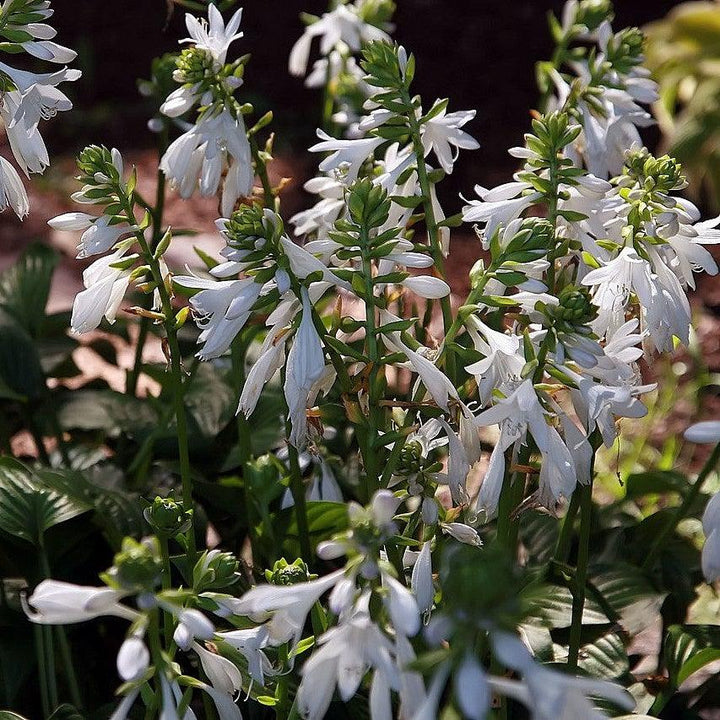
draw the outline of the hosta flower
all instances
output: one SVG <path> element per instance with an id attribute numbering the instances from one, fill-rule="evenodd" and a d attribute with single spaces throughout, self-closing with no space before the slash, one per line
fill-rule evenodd
<path id="1" fill-rule="evenodd" d="M 690 307 L 686 296 L 676 276 L 659 259 L 652 265 L 638 255 L 634 249 L 626 247 L 614 258 L 601 267 L 590 271 L 581 282 L 594 288 L 593 301 L 599 309 L 598 318 L 592 323 L 597 333 L 601 335 L 625 323 L 625 307 L 631 293 L 636 295 L 645 317 L 648 329 L 659 350 L 672 350 L 672 337 L 676 336 L 687 345 L 690 322 Z"/>
<path id="2" fill-rule="evenodd" d="M 225 65 L 227 51 L 232 42 L 242 37 L 243 33 L 238 31 L 242 16 L 242 7 L 235 12 L 226 25 L 219 10 L 213 3 L 208 6 L 208 20 L 195 18 L 190 12 L 186 14 L 186 26 L 190 37 L 180 41 L 182 43 L 194 43 L 196 47 L 208 51 L 219 65 Z"/>
<path id="3" fill-rule="evenodd" d="M 708 583 L 714 583 L 720 576 L 720 493 L 716 493 L 710 500 L 705 509 L 702 520 L 703 530 L 705 537 L 701 558 L 702 571 Z"/>
<path id="4" fill-rule="evenodd" d="M 138 613 L 120 603 L 122 594 L 107 587 L 95 587 L 81 586 L 55 580 L 43 580 L 35 589 L 24 607 L 27 616 L 33 622 L 41 624 L 67 624 L 81 622 L 104 615 L 113 615 L 132 621 L 138 617 Z"/>
<path id="5" fill-rule="evenodd" d="M 122 247 L 115 252 L 95 261 L 83 272 L 83 283 L 86 289 L 76 295 L 73 305 L 71 324 L 72 331 L 79 334 L 88 332 L 98 327 L 104 317 L 111 323 L 115 323 L 115 318 L 130 282 L 132 256 L 124 257 L 127 247 Z"/>
<path id="6" fill-rule="evenodd" d="M 381 29 L 364 21 L 352 5 L 340 4 L 332 12 L 324 13 L 319 20 L 307 26 L 302 36 L 297 40 L 292 49 L 289 59 L 289 69 L 292 74 L 298 76 L 304 75 L 306 71 L 313 38 L 320 38 L 320 53 L 326 57 L 339 43 L 343 43 L 353 52 L 358 52 L 361 48 L 363 43 L 378 40 L 390 41 L 389 35 Z"/>
<path id="7" fill-rule="evenodd" d="M 77 259 L 84 258 L 96 254 L 107 252 L 125 235 L 134 229 L 125 222 L 115 223 L 110 216 L 103 215 L 99 217 L 80 212 L 70 212 L 55 217 L 48 221 L 48 225 L 57 230 L 70 231 L 84 230 L 79 242 Z"/>
<path id="8" fill-rule="evenodd" d="M 254 305 L 261 293 L 262 286 L 251 277 L 238 280 L 219 280 L 201 278 L 193 276 L 178 276 L 173 279 L 181 287 L 200 290 L 189 300 L 196 316 L 196 321 L 201 331 L 198 342 L 205 343 L 197 355 L 204 360 L 218 357 L 226 352 L 234 339 L 249 319 Z"/>
<path id="9" fill-rule="evenodd" d="M 371 702 L 371 708 L 390 708 L 390 689 L 400 690 L 399 671 L 393 659 L 393 647 L 391 642 L 365 612 L 359 612 L 336 627 L 330 629 L 318 639 L 318 648 L 303 666 L 302 672 L 303 678 L 298 691 L 298 707 L 305 720 L 321 720 L 327 711 L 336 687 L 341 698 L 345 703 L 354 696 L 364 676 L 370 669 L 374 672 L 371 694 L 376 696 Z M 371 714 L 371 720 L 385 720 L 386 714 Z"/>
<path id="10" fill-rule="evenodd" d="M 269 643 L 270 637 L 266 626 L 218 633 L 216 637 L 240 652 L 245 658 L 248 664 L 248 672 L 251 678 L 261 686 L 265 686 L 265 675 L 272 675 L 276 672 L 263 650 Z"/>
<path id="11" fill-rule="evenodd" d="M 119 676 L 126 682 L 140 679 L 150 665 L 150 653 L 144 641 L 139 637 L 131 635 L 123 643 L 118 653 L 116 662 Z"/>
<path id="12" fill-rule="evenodd" d="M 684 434 L 684 438 L 689 441 L 695 443 L 716 443 L 720 442 L 720 421 L 704 421 L 692 425 L 685 430 Z"/>
<path id="13" fill-rule="evenodd" d="M 454 693 L 463 714 L 470 720 L 484 720 L 491 703 L 491 692 L 486 673 L 480 664 L 469 652 L 460 664 L 454 679 Z"/>
<path id="14" fill-rule="evenodd" d="M 325 367 L 325 359 L 322 344 L 312 318 L 313 308 L 307 290 L 302 290 L 302 318 L 287 358 L 284 389 L 291 425 L 290 442 L 297 447 L 304 444 L 307 426 L 306 410 L 314 385 L 323 375 Z"/>
<path id="15" fill-rule="evenodd" d="M 11 163 L 4 158 L 0 156 L 0 212 L 10 206 L 21 220 L 29 214 L 29 203 L 27 194 L 19 175 Z"/>
<path id="16" fill-rule="evenodd" d="M 161 159 L 160 167 L 172 185 L 176 186 L 182 198 L 190 198 L 197 188 L 202 196 L 212 196 L 217 193 L 222 177 L 223 171 L 227 169 L 227 175 L 223 185 L 222 212 L 226 217 L 230 215 L 238 198 L 250 195 L 254 180 L 251 151 L 241 114 L 235 117 L 226 109 L 218 113 L 203 116 L 198 123 L 171 144 Z"/>
<path id="17" fill-rule="evenodd" d="M 496 187 L 492 189 L 487 189 L 479 185 L 474 186 L 476 192 L 482 200 L 471 200 L 463 209 L 463 220 L 467 222 L 486 222 L 485 237 L 488 242 L 500 226 L 504 226 L 521 215 L 524 210 L 536 203 L 542 198 L 542 194 L 536 191 L 526 192 L 532 188 L 528 183 L 513 181 Z"/>
<path id="18" fill-rule="evenodd" d="M 522 684 L 498 678 L 492 678 L 491 685 L 494 689 L 518 700 L 528 707 L 536 720 L 570 720 L 576 718 L 601 719 L 606 716 L 594 707 L 589 697 L 602 698 L 623 709 L 630 711 L 636 706 L 632 696 L 619 686 L 603 680 L 573 676 L 544 667 L 535 661 L 519 638 L 504 632 L 494 632 L 492 638 L 494 651 L 499 660 L 509 668 L 522 674 Z"/>
<path id="19" fill-rule="evenodd" d="M 466 123 L 473 119 L 476 113 L 474 110 L 453 112 L 448 114 L 445 109 L 422 125 L 422 142 L 426 158 L 433 150 L 444 171 L 448 174 L 452 173 L 454 163 L 459 153 L 459 149 L 476 149 L 480 147 L 479 143 L 471 136 L 461 129 Z"/>
<path id="20" fill-rule="evenodd" d="M 542 456 L 540 483 L 542 500 L 547 503 L 569 497 L 576 485 L 576 470 L 570 452 L 555 428 L 547 423 L 546 412 L 540 403 L 531 379 L 526 380 L 509 396 L 475 417 L 475 424 L 480 427 L 498 423 L 500 427 L 500 437 L 492 453 L 487 471 L 478 495 L 476 506 L 489 518 L 496 512 L 505 472 L 505 451 L 516 442 L 524 444 L 528 430 Z"/>
<path id="21" fill-rule="evenodd" d="M 411 587 L 416 599 L 418 610 L 422 613 L 428 612 L 432 607 L 435 594 L 432 575 L 432 567 L 431 542 L 425 542 L 416 560 L 412 570 L 411 581 Z"/>
<path id="22" fill-rule="evenodd" d="M 322 140 L 309 148 L 309 152 L 327 152 L 332 153 L 320 163 L 319 168 L 321 172 L 328 172 L 332 170 L 341 170 L 343 174 L 343 182 L 348 184 L 357 179 L 358 173 L 362 165 L 375 149 L 385 141 L 381 138 L 375 137 L 356 139 L 336 139 L 318 128 L 317 136 Z"/>
<path id="23" fill-rule="evenodd" d="M 275 646 L 291 641 L 293 646 L 297 644 L 301 638 L 307 617 L 312 607 L 322 595 L 336 585 L 345 572 L 341 569 L 316 580 L 284 586 L 267 584 L 254 587 L 238 599 L 230 598 L 223 603 L 234 614 L 248 617 L 256 622 L 268 621 L 265 626 L 268 633 L 268 644 Z"/>

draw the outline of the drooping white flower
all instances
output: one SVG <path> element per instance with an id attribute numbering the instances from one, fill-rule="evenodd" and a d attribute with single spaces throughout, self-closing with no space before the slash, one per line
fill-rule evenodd
<path id="1" fill-rule="evenodd" d="M 228 659 L 196 642 L 192 642 L 191 647 L 199 657 L 203 670 L 213 687 L 220 692 L 230 697 L 235 697 L 242 689 L 242 676 L 239 669 Z"/>
<path id="2" fill-rule="evenodd" d="M 339 43 L 343 43 L 353 52 L 359 52 L 363 43 L 379 40 L 390 41 L 389 36 L 381 29 L 364 21 L 353 5 L 340 4 L 333 11 L 323 14 L 319 20 L 307 26 L 302 36 L 297 40 L 292 49 L 289 59 L 289 69 L 291 74 L 298 76 L 304 75 L 306 71 L 313 38 L 320 38 L 320 51 L 323 56 L 328 56 Z"/>
<path id="3" fill-rule="evenodd" d="M 262 649 L 268 645 L 269 639 L 268 627 L 261 626 L 254 628 L 235 630 L 218 633 L 217 638 L 223 641 L 240 652 L 248 662 L 248 672 L 253 680 L 264 687 L 265 681 L 265 675 L 272 674 L 276 672 Z"/>
<path id="4" fill-rule="evenodd" d="M 212 623 L 203 613 L 196 609 L 192 608 L 188 609 L 184 608 L 178 611 L 172 606 L 168 606 L 171 612 L 176 615 L 177 621 L 177 625 L 173 635 L 173 639 L 180 649 L 187 650 L 192 646 L 195 639 L 206 640 L 212 639 L 215 629 Z"/>
<path id="5" fill-rule="evenodd" d="M 126 682 L 140 679 L 150 665 L 150 653 L 143 640 L 139 636 L 130 635 L 123 643 L 118 653 L 116 663 L 119 676 Z"/>
<path id="6" fill-rule="evenodd" d="M 302 288 L 302 317 L 287 359 L 284 390 L 291 426 L 290 441 L 296 448 L 304 444 L 307 426 L 306 409 L 313 385 L 322 377 L 325 367 L 324 353 L 321 341 L 312 318 L 313 308 L 307 290 Z"/>
<path id="7" fill-rule="evenodd" d="M 121 246 L 118 250 L 93 262 L 83 273 L 83 282 L 86 289 L 77 294 L 74 301 L 71 322 L 72 331 L 79 334 L 85 333 L 98 327 L 105 316 L 109 323 L 113 323 L 130 281 L 131 268 L 123 266 L 124 261 L 130 261 L 133 256 L 124 256 L 128 246 Z"/>
<path id="8" fill-rule="evenodd" d="M 463 207 L 463 220 L 467 222 L 482 222 L 486 223 L 484 235 L 488 242 L 500 226 L 504 226 L 521 215 L 527 208 L 542 199 L 542 193 L 536 191 L 526 192 L 532 189 L 529 184 L 521 181 L 511 181 L 490 190 L 478 185 L 474 189 L 481 199 L 469 201 L 467 205 Z"/>
<path id="9" fill-rule="evenodd" d="M 29 214 L 29 202 L 27 194 L 19 175 L 9 161 L 0 156 L 0 212 L 10 206 L 21 220 Z"/>
<path id="10" fill-rule="evenodd" d="M 716 443 L 720 442 L 720 421 L 705 421 L 696 423 L 687 428 L 684 433 L 684 438 L 689 441 L 695 443 Z"/>
<path id="11" fill-rule="evenodd" d="M 470 720 L 484 720 L 491 703 L 491 693 L 486 674 L 480 664 L 469 652 L 460 664 L 454 679 L 454 693 L 461 711 Z"/>
<path id="12" fill-rule="evenodd" d="M 603 698 L 623 709 L 632 710 L 636 704 L 631 695 L 621 687 L 607 681 L 574 676 L 552 670 L 536 662 L 520 639 L 505 632 L 493 632 L 492 637 L 494 653 L 501 662 L 522 675 L 522 685 L 498 678 L 491 678 L 492 688 L 518 700 L 530 708 L 536 720 L 571 720 L 575 718 L 591 718 L 600 720 L 606 716 L 593 707 L 589 697 Z"/>
<path id="13" fill-rule="evenodd" d="M 241 114 L 235 117 L 226 109 L 218 113 L 204 115 L 199 122 L 171 143 L 161 160 L 160 167 L 172 185 L 177 188 L 181 196 L 187 200 L 199 188 L 201 196 L 212 196 L 217 194 L 224 170 L 228 171 L 223 185 L 222 212 L 225 217 L 230 215 L 239 197 L 251 195 L 254 179 L 254 172 L 252 166 L 252 154 Z"/>
<path id="14" fill-rule="evenodd" d="M 324 717 L 336 686 L 341 699 L 346 702 L 354 696 L 365 674 L 371 670 L 382 675 L 382 698 L 376 696 L 373 703 L 374 708 L 389 706 L 390 689 L 399 689 L 399 673 L 392 656 L 393 647 L 390 641 L 365 612 L 356 612 L 353 616 L 329 630 L 318 639 L 318 648 L 303 666 L 302 672 L 303 678 L 299 688 L 297 697 L 300 713 L 307 720 L 320 720 Z M 376 688 L 375 693 L 379 694 L 380 688 Z"/>
<path id="15" fill-rule="evenodd" d="M 24 606 L 25 613 L 32 622 L 43 624 L 68 624 L 81 622 L 104 615 L 113 615 L 132 621 L 138 617 L 138 613 L 120 603 L 122 594 L 107 587 L 97 587 L 81 586 L 55 580 L 43 580 L 36 588 Z"/>
<path id="16" fill-rule="evenodd" d="M 720 576 L 720 493 L 715 493 L 705 508 L 702 520 L 703 530 L 705 537 L 701 557 L 701 564 L 703 573 L 708 583 L 714 583 Z"/>
<path id="17" fill-rule="evenodd" d="M 195 313 L 198 326 L 201 330 L 198 342 L 204 343 L 198 355 L 202 360 L 218 357 L 227 351 L 235 337 L 243 328 L 251 315 L 252 309 L 262 290 L 262 286 L 251 277 L 235 280 L 226 280 L 220 281 L 188 275 L 175 277 L 173 281 L 182 287 L 199 290 L 189 301 Z"/>
<path id="18" fill-rule="evenodd" d="M 477 149 L 481 144 L 461 128 L 475 117 L 476 110 L 448 112 L 444 108 L 442 111 L 421 126 L 422 142 L 426 158 L 433 150 L 445 173 L 451 174 L 460 149 Z M 455 146 L 454 152 L 451 146 Z"/>
<path id="19" fill-rule="evenodd" d="M 467 524 L 456 522 L 446 523 L 442 521 L 439 525 L 442 531 L 460 542 L 477 547 L 482 546 L 482 541 L 477 531 Z"/>
<path id="20" fill-rule="evenodd" d="M 318 129 L 316 135 L 322 140 L 309 148 L 309 152 L 330 152 L 331 154 L 320 163 L 319 168 L 321 172 L 328 172 L 332 170 L 341 170 L 343 174 L 343 181 L 348 184 L 356 180 L 361 166 L 365 161 L 384 140 L 378 137 L 372 137 L 356 139 L 335 139 L 322 130 Z"/>
<path id="21" fill-rule="evenodd" d="M 432 566 L 431 543 L 425 542 L 414 564 L 411 576 L 411 587 L 416 599 L 419 611 L 426 614 L 432 607 L 435 592 L 434 590 L 432 574 Z"/>
<path id="22" fill-rule="evenodd" d="M 246 616 L 256 622 L 270 621 L 265 625 L 268 632 L 268 644 L 275 646 L 291 641 L 294 646 L 299 642 L 309 612 L 316 601 L 326 592 L 336 585 L 344 575 L 342 568 L 316 580 L 284 586 L 267 584 L 256 586 L 239 598 L 230 598 L 224 601 L 224 605 L 234 614 Z"/>

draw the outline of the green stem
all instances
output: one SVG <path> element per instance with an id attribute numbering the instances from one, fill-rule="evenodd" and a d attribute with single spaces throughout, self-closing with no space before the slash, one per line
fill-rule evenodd
<path id="1" fill-rule="evenodd" d="M 706 479 L 715 468 L 720 458 L 720 442 L 715 447 L 700 472 L 695 482 L 691 487 L 681 504 L 672 515 L 669 521 L 656 537 L 642 565 L 643 570 L 649 570 L 653 565 L 666 539 L 677 527 L 681 521 L 685 518 L 698 497 Z"/>
<path id="2" fill-rule="evenodd" d="M 155 206 L 152 212 L 152 238 L 149 244 L 150 251 L 154 251 L 162 236 L 165 199 L 166 178 L 164 172 L 158 169 Z M 150 322 L 149 318 L 142 317 L 135 350 L 133 366 L 127 377 L 126 388 L 126 394 L 135 396 L 137 389 L 137 385 L 142 365 L 142 359 L 144 348 L 149 332 Z M 162 131 L 159 136 L 158 147 L 158 157 L 162 158 L 168 146 L 168 124 L 164 122 Z M 151 302 L 151 295 L 144 301 L 147 307 Z"/>
<path id="3" fill-rule="evenodd" d="M 65 668 L 68 687 L 73 705 L 80 711 L 83 706 L 82 697 L 72 658 L 71 649 L 67 637 L 66 631 L 64 626 L 55 626 L 55 630 L 58 638 L 58 642 L 63 663 Z"/>
<path id="4" fill-rule="evenodd" d="M 272 210 L 275 210 L 275 194 L 269 179 L 267 168 L 267 164 L 261 154 L 256 139 L 254 135 L 249 135 L 249 140 L 252 156 L 255 163 L 255 167 L 256 173 L 260 179 L 263 190 L 264 200 L 264 206 Z"/>
<path id="5" fill-rule="evenodd" d="M 417 175 L 423 198 L 423 207 L 430 245 L 430 249 L 434 264 L 436 275 L 445 280 L 444 257 L 438 224 L 432 204 L 431 185 L 427 172 L 425 161 L 425 151 L 422 143 L 421 128 L 408 89 L 403 87 L 401 94 L 402 101 L 407 109 L 407 121 L 416 161 Z M 440 299 L 445 336 L 453 323 L 453 315 L 449 296 Z M 456 381 L 455 358 L 453 354 L 447 357 L 446 365 L 448 376 L 452 381 Z"/>
<path id="6" fill-rule="evenodd" d="M 570 551 L 574 526 L 574 521 L 578 511 L 580 503 L 580 496 L 579 492 L 573 492 L 562 526 L 558 540 L 554 557 L 556 561 L 563 564 L 567 562 Z"/>
<path id="7" fill-rule="evenodd" d="M 163 532 L 157 535 L 160 545 L 163 568 L 162 573 L 162 588 L 165 592 L 170 589 L 172 585 L 171 578 L 171 567 L 168 538 Z M 168 646 L 172 643 L 173 628 L 172 617 L 168 611 L 163 611 L 163 630 L 165 645 Z"/>
<path id="8" fill-rule="evenodd" d="M 193 511 L 193 490 L 188 438 L 187 420 L 184 402 L 184 390 L 182 360 L 177 335 L 177 327 L 170 294 L 158 260 L 150 248 L 142 232 L 136 232 L 136 238 L 146 263 L 149 267 L 160 298 L 170 358 L 170 368 L 174 410 L 176 419 L 183 505 L 186 510 Z M 194 565 L 196 557 L 196 545 L 193 522 L 186 535 L 189 565 Z M 132 223 L 134 219 L 134 207 L 133 200 L 125 195 L 121 187 L 119 196 L 123 202 L 128 221 Z"/>
<path id="9" fill-rule="evenodd" d="M 580 534 L 573 596 L 572 613 L 567 664 L 570 671 L 577 671 L 579 652 L 581 643 L 582 621 L 585 600 L 592 515 L 592 483 L 576 490 L 574 494 L 580 494 Z"/>
<path id="10" fill-rule="evenodd" d="M 305 495 L 305 485 L 302 478 L 297 449 L 288 441 L 287 444 L 290 469 L 290 489 L 294 502 L 296 519 L 297 519 L 299 539 L 302 557 L 309 565 L 313 565 L 313 557 L 309 537 L 309 525 L 307 513 L 307 507 Z M 289 428 L 286 429 L 289 435 Z"/>
<path id="11" fill-rule="evenodd" d="M 366 228 L 362 228 L 360 234 L 360 244 L 363 249 L 363 272 L 365 283 L 365 340 L 366 354 L 370 361 L 371 366 L 368 378 L 368 408 L 369 412 L 364 459 L 366 482 L 367 502 L 371 498 L 373 493 L 379 486 L 379 470 L 375 446 L 376 442 L 378 429 L 382 426 L 381 409 L 379 405 L 379 385 L 380 357 L 377 333 L 375 299 L 371 260 L 369 255 L 370 239 Z"/>
<path id="12" fill-rule="evenodd" d="M 49 694 L 48 671 L 44 643 L 44 626 L 37 624 L 33 624 L 34 641 L 40 686 L 41 701 L 43 717 L 48 718 L 51 712 L 51 707 Z"/>

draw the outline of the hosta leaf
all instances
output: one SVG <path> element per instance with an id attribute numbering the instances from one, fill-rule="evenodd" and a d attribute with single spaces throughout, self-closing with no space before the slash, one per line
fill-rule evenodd
<path id="1" fill-rule="evenodd" d="M 17 320 L 24 329 L 33 337 L 37 337 L 45 318 L 45 309 L 49 294 L 53 271 L 57 262 L 57 255 L 50 247 L 38 243 L 29 246 L 13 265 L 0 274 L 0 305 Z"/>
<path id="2" fill-rule="evenodd" d="M 579 660 L 579 667 L 590 675 L 595 677 L 607 679 L 617 679 L 625 675 L 629 669 L 629 662 L 623 641 L 617 633 L 609 633 L 586 645 L 581 648 Z"/>
<path id="3" fill-rule="evenodd" d="M 524 599 L 529 604 L 533 624 L 551 628 L 563 628 L 571 626 L 572 614 L 572 593 L 567 587 L 546 584 L 541 586 L 533 586 L 524 593 Z M 582 617 L 582 625 L 595 625 L 608 624 L 609 620 L 592 598 L 587 596 Z"/>
<path id="4" fill-rule="evenodd" d="M 86 505 L 70 498 L 58 492 L 44 487 L 30 471 L 15 461 L 0 457 L 0 528 L 7 533 L 23 539 L 36 545 L 41 543 L 44 534 L 49 528 L 69 520 L 85 512 L 89 509 Z"/>
<path id="5" fill-rule="evenodd" d="M 233 419 L 238 400 L 226 374 L 211 363 L 203 363 L 197 369 L 185 397 L 185 403 L 188 413 L 189 431 L 192 438 L 193 432 L 205 438 L 213 438 Z"/>
<path id="6" fill-rule="evenodd" d="M 609 605 L 619 616 L 619 622 L 628 633 L 634 634 L 646 627 L 655 620 L 666 595 L 657 591 L 639 571 L 637 567 L 627 564 L 615 563 L 609 567 L 594 568 L 592 575 L 592 582 L 595 588 Z"/>
<path id="7" fill-rule="evenodd" d="M 29 334 L 16 319 L 0 306 L 0 379 L 2 385 L 11 396 L 27 398 L 36 398 L 42 393 L 45 383 L 37 350 Z"/>
<path id="8" fill-rule="evenodd" d="M 677 679 L 678 685 L 682 685 L 683 682 L 696 672 L 712 662 L 720 660 L 720 648 L 704 648 L 684 662 L 677 675 Z"/>
<path id="9" fill-rule="evenodd" d="M 682 495 L 688 489 L 690 484 L 687 477 L 681 473 L 674 471 L 666 471 L 655 470 L 633 474 L 627 477 L 625 499 L 636 499 L 647 495 L 662 494 L 670 492 L 677 492 Z"/>
<path id="10" fill-rule="evenodd" d="M 720 658 L 720 626 L 710 625 L 674 625 L 669 628 L 666 637 L 664 652 L 665 664 L 671 681 L 675 687 L 679 687 L 686 679 L 706 665 Z"/>
<path id="11" fill-rule="evenodd" d="M 306 504 L 310 543 L 313 548 L 322 540 L 327 540 L 333 535 L 346 529 L 348 524 L 347 506 L 343 503 L 339 503 L 320 501 L 311 501 Z M 299 548 L 299 531 L 294 508 L 289 508 L 278 513 L 274 522 L 275 536 L 284 538 L 283 550 L 298 553 Z"/>
<path id="12" fill-rule="evenodd" d="M 141 509 L 136 496 L 114 487 L 110 487 L 92 481 L 95 475 L 100 475 L 105 482 L 112 474 L 107 464 L 88 469 L 84 472 L 67 469 L 44 469 L 36 471 L 38 478 L 44 487 L 60 493 L 82 505 L 92 507 L 96 512 L 96 517 L 106 534 L 111 545 L 119 548 L 123 537 L 128 535 L 139 536 L 143 531 L 144 523 Z"/>
<path id="13" fill-rule="evenodd" d="M 48 720 L 84 720 L 84 716 L 73 706 L 69 704 L 62 704 L 51 714 Z"/>

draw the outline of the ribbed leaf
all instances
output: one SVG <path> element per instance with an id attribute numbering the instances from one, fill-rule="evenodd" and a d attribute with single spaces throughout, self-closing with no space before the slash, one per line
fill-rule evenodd
<path id="1" fill-rule="evenodd" d="M 87 511 L 87 506 L 60 493 L 44 487 L 29 470 L 16 461 L 6 458 L 0 458 L 0 528 L 7 533 L 37 545 L 41 543 L 44 534 L 49 528 L 69 520 Z"/>
<path id="2" fill-rule="evenodd" d="M 38 337 L 45 317 L 45 311 L 54 269 L 57 263 L 57 255 L 50 247 L 40 244 L 30 245 L 13 265 L 0 274 L 0 305 L 15 318 L 32 337 Z"/>

